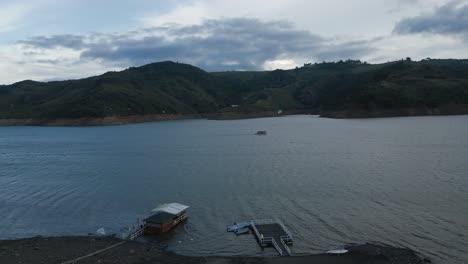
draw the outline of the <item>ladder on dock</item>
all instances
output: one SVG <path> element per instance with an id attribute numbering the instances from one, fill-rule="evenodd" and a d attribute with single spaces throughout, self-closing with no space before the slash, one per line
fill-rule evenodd
<path id="1" fill-rule="evenodd" d="M 125 240 L 134 240 L 143 235 L 144 234 L 145 226 L 146 225 L 139 225 L 135 227 L 134 227 L 133 231 L 128 233 L 123 234 L 121 238 Z"/>

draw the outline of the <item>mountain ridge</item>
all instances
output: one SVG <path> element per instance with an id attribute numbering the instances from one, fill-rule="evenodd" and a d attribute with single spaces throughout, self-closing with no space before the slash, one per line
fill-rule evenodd
<path id="1" fill-rule="evenodd" d="M 192 65 L 168 61 L 153 63 L 116 72 L 107 72 L 101 75 L 73 80 L 42 82 L 27 80 L 8 85 L 0 85 L 0 117 L 6 125 L 12 120 L 31 120 L 24 124 L 43 124 L 52 123 L 57 120 L 76 119 L 103 119 L 113 117 L 125 118 L 139 116 L 152 116 L 159 120 L 165 116 L 180 117 L 188 116 L 211 117 L 227 115 L 242 117 L 257 116 L 262 114 L 272 115 L 280 109 L 288 112 L 321 114 L 321 116 L 342 118 L 417 115 L 468 114 L 468 60 L 436 60 L 428 59 L 417 62 L 408 59 L 380 64 L 370 64 L 352 60 L 326 63 L 307 64 L 302 67 L 290 70 L 256 71 L 207 72 Z"/>

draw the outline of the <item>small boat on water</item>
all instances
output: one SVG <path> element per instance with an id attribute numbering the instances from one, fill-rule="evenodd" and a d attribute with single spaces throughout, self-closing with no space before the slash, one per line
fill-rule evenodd
<path id="1" fill-rule="evenodd" d="M 246 227 L 238 229 L 235 231 L 233 232 L 237 235 L 248 234 L 250 233 L 250 231 L 249 227 Z"/>
<path id="2" fill-rule="evenodd" d="M 237 230 L 250 227 L 251 223 L 249 222 L 243 222 L 239 223 L 233 222 L 235 223 L 231 226 L 228 226 L 227 228 L 227 232 L 237 232 Z"/>
<path id="3" fill-rule="evenodd" d="M 336 250 L 332 250 L 326 251 L 326 254 L 330 254 L 339 255 L 348 253 L 348 250 L 344 249 L 334 249 Z"/>
<path id="4" fill-rule="evenodd" d="M 256 132 L 255 135 L 267 135 L 267 131 L 261 130 L 260 130 Z"/>

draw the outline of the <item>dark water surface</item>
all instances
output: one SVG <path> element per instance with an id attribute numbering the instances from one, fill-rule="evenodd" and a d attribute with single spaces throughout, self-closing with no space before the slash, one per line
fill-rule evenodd
<path id="1" fill-rule="evenodd" d="M 295 254 L 317 253 L 349 243 L 378 242 L 410 248 L 431 258 L 437 263 L 468 263 L 468 116 L 338 120 L 301 116 L 286 117 L 231 121 L 176 121 L 105 127 L 0 127 L 0 238 L 15 238 L 39 235 L 84 235 L 101 227 L 116 233 L 159 203 L 178 202 L 190 205 L 189 221 L 166 240 L 170 249 L 183 254 L 245 255 L 274 254 L 272 250 L 261 251 L 252 236 L 237 236 L 225 232 L 225 226 L 237 220 L 280 218 L 295 235 L 295 244 L 292 248 Z M 268 130 L 268 136 L 253 136 L 257 130 Z"/>

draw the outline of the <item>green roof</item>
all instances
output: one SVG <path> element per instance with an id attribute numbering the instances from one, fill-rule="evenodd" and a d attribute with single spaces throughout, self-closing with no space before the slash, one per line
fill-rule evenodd
<path id="1" fill-rule="evenodd" d="M 144 221 L 148 223 L 159 224 L 167 223 L 169 221 L 173 219 L 176 215 L 165 212 L 159 212 L 143 220 Z"/>

